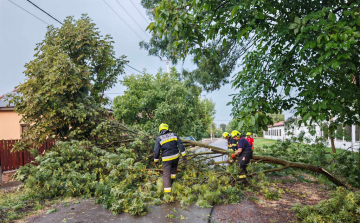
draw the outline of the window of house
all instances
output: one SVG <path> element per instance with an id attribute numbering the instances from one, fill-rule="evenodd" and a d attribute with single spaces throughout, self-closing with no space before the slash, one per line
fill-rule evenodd
<path id="1" fill-rule="evenodd" d="M 21 135 L 23 134 L 23 132 L 30 126 L 27 124 L 21 124 Z M 21 137 L 22 137 L 22 136 L 21 136 Z"/>
<path id="2" fill-rule="evenodd" d="M 281 129 L 279 129 L 279 136 L 281 136 Z"/>

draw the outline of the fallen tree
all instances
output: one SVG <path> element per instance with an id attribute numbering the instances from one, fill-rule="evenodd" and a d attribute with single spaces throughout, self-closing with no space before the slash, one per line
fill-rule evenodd
<path id="1" fill-rule="evenodd" d="M 264 173 L 269 172 L 280 171 L 291 167 L 292 168 L 297 168 L 307 170 L 314 172 L 319 173 L 323 175 L 337 186 L 342 186 L 346 187 L 343 183 L 336 178 L 323 168 L 309 164 L 306 163 L 294 162 L 289 161 L 274 157 L 268 156 L 258 156 L 254 155 L 252 160 L 268 163 L 283 165 L 283 167 L 263 171 Z M 202 147 L 207 148 L 214 153 L 219 153 L 225 155 L 229 154 L 228 150 L 223 149 L 213 146 L 197 142 L 187 140 L 183 140 L 184 144 L 184 145 L 188 146 L 190 145 Z M 219 162 L 216 164 L 225 163 L 232 163 L 232 159 L 224 162 Z M 250 174 L 247 176 L 256 175 L 256 173 L 255 173 L 254 174 Z"/>

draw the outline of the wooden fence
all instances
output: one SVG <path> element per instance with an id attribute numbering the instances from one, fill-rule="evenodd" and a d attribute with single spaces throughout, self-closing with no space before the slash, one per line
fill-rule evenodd
<path id="1" fill-rule="evenodd" d="M 16 142 L 20 140 L 0 140 L 0 163 L 2 171 L 2 172 L 7 171 L 16 170 L 21 166 L 23 166 L 30 162 L 34 160 L 34 158 L 29 151 L 10 152 Z M 51 139 L 48 139 L 43 145 L 37 148 L 37 150 L 39 154 L 43 154 L 43 152 L 49 149 L 54 145 L 55 141 Z"/>

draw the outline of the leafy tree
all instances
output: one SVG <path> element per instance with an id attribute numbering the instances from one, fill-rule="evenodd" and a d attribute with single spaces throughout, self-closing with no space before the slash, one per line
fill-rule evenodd
<path id="1" fill-rule="evenodd" d="M 146 74 L 126 76 L 121 83 L 128 88 L 123 96 L 119 96 L 114 99 L 114 114 L 117 120 L 122 121 L 127 125 L 135 125 L 140 126 L 145 130 L 151 132 L 157 132 L 158 126 L 162 123 L 167 123 L 171 130 L 182 136 L 190 135 L 197 139 L 204 137 L 209 129 L 215 113 L 214 104 L 211 100 L 200 98 L 202 88 L 195 85 L 180 78 L 179 73 L 173 68 L 169 74 L 165 73 L 160 70 L 156 75 Z"/>
<path id="2" fill-rule="evenodd" d="M 230 133 L 234 130 L 233 126 L 234 120 L 233 120 L 229 121 L 229 122 L 226 127 L 225 130 L 226 132 Z"/>
<path id="3" fill-rule="evenodd" d="M 25 74 L 28 80 L 16 87 L 18 94 L 9 101 L 16 104 L 15 111 L 23 115 L 21 121 L 30 125 L 23 135 L 23 140 L 20 145 L 32 144 L 39 145 L 45 141 L 47 137 L 54 137 L 61 140 L 76 139 L 92 139 L 91 132 L 100 123 L 100 119 L 107 116 L 106 111 L 100 107 L 107 102 L 103 98 L 103 92 L 113 86 L 117 80 L 117 76 L 123 73 L 123 67 L 126 62 L 123 56 L 116 59 L 110 35 L 102 36 L 88 16 L 84 15 L 78 21 L 71 17 L 66 18 L 63 25 L 59 28 L 49 25 L 45 39 L 35 47 L 35 59 L 25 65 Z"/>
<path id="4" fill-rule="evenodd" d="M 359 124 L 360 102 L 359 98 L 360 84 L 359 48 L 360 26 L 359 2 L 354 0 L 328 1 L 274 1 L 257 1 L 191 0 L 187 1 L 161 0 L 153 10 L 155 21 L 147 27 L 153 34 L 152 41 L 157 43 L 158 48 L 152 47 L 151 43 L 148 51 L 153 50 L 159 54 L 165 52 L 171 53 L 174 63 L 179 58 L 183 59 L 190 54 L 199 68 L 190 74 L 208 90 L 216 89 L 228 81 L 231 72 L 237 64 L 241 63 L 243 68 L 235 77 L 233 86 L 240 91 L 233 97 L 233 116 L 240 120 L 240 125 L 256 124 L 266 130 L 271 121 L 265 114 L 272 113 L 278 114 L 284 110 L 295 109 L 295 116 L 301 115 L 299 122 L 306 125 L 312 122 L 328 121 L 333 117 L 337 117 L 337 121 L 346 125 Z"/>
<path id="5" fill-rule="evenodd" d="M 220 124 L 220 127 L 224 133 L 226 126 L 226 124 Z"/>
<path id="6" fill-rule="evenodd" d="M 221 138 L 223 133 L 222 129 L 220 128 L 216 128 L 213 133 L 215 138 Z"/>
<path id="7" fill-rule="evenodd" d="M 282 122 L 280 121 L 285 121 L 285 119 L 284 114 L 267 114 L 270 118 L 271 116 L 272 121 L 275 123 Z"/>

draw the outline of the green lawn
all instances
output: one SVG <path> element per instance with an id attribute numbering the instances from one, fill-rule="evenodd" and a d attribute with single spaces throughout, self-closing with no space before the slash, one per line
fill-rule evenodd
<path id="1" fill-rule="evenodd" d="M 258 147 L 265 145 L 270 145 L 274 144 L 277 140 L 268 139 L 262 138 L 254 138 L 254 146 L 255 148 Z"/>

